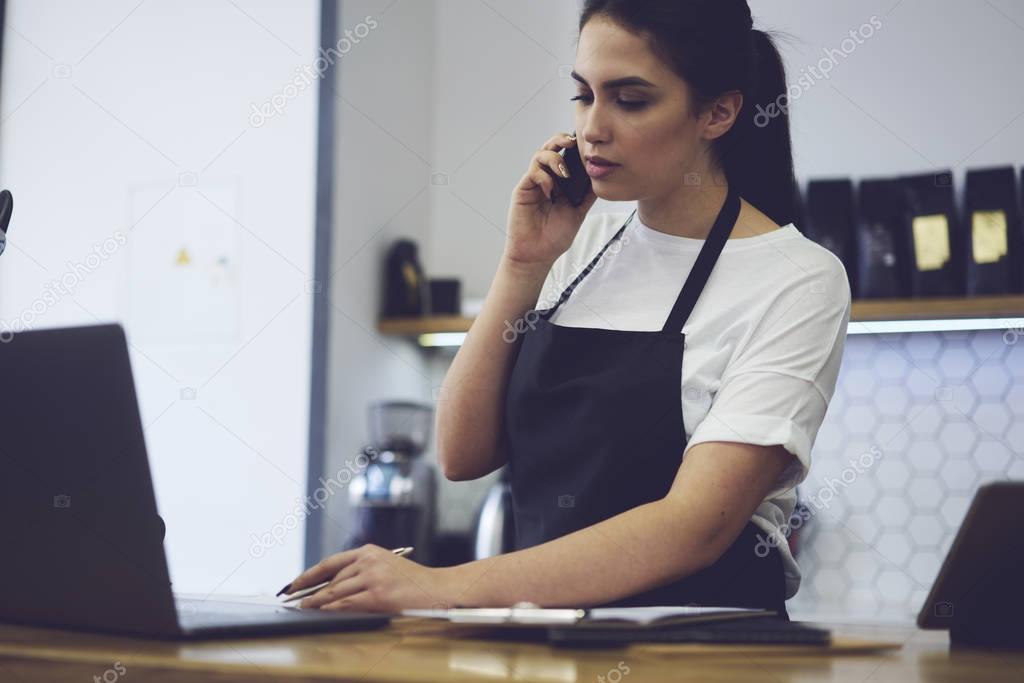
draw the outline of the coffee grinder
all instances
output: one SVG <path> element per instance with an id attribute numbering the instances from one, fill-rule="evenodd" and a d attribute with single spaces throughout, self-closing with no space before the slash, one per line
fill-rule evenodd
<path id="1" fill-rule="evenodd" d="M 351 548 L 370 543 L 390 549 L 409 546 L 415 547 L 411 557 L 421 564 L 430 564 L 437 517 L 437 483 L 435 469 L 419 457 L 428 446 L 434 409 L 429 405 L 405 401 L 384 401 L 371 404 L 368 410 L 368 424 L 371 443 L 362 450 L 366 467 L 352 479 L 348 489 L 355 529 L 346 545 Z"/>

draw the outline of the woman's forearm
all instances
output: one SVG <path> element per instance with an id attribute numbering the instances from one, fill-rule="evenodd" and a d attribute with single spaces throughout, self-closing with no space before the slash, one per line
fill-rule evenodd
<path id="1" fill-rule="evenodd" d="M 546 607 L 599 605 L 623 598 L 689 575 L 713 563 L 722 544 L 714 542 L 721 529 L 713 523 L 708 524 L 704 513 L 683 501 L 663 499 L 634 508 L 594 525 L 538 546 L 450 568 L 458 577 L 457 584 L 465 586 L 455 602 L 472 606 L 509 606 L 520 601 L 529 601 Z"/>
<path id="2" fill-rule="evenodd" d="M 505 392 L 515 347 L 517 323 L 535 304 L 549 268 L 520 265 L 503 258 L 493 280 L 481 311 L 473 323 L 462 346 L 457 353 L 443 381 L 437 401 L 436 435 L 438 461 L 446 477 L 455 480 L 473 479 L 485 475 L 504 464 L 505 457 L 500 448 L 500 439 Z"/>

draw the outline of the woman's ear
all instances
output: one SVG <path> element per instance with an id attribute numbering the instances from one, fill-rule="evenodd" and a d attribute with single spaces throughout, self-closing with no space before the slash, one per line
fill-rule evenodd
<path id="1" fill-rule="evenodd" d="M 703 135 L 707 140 L 714 140 L 727 133 L 735 123 L 743 106 L 743 94 L 738 90 L 733 90 L 721 95 L 713 102 L 705 113 L 706 120 Z"/>

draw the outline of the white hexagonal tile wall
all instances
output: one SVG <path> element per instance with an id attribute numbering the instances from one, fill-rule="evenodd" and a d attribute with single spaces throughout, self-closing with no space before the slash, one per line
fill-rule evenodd
<path id="1" fill-rule="evenodd" d="M 871 399 L 877 383 L 875 376 L 868 367 L 856 368 L 844 373 L 843 382 L 844 393 L 850 398 L 854 398 Z"/>
<path id="2" fill-rule="evenodd" d="M 1003 399 L 1011 384 L 1009 376 L 1002 362 L 988 362 L 979 367 L 972 373 L 969 381 L 972 388 L 977 395 L 983 399 Z"/>
<path id="3" fill-rule="evenodd" d="M 983 439 L 974 450 L 973 460 L 981 472 L 994 473 L 1003 473 L 1010 464 L 1013 454 L 1004 442 Z"/>
<path id="4" fill-rule="evenodd" d="M 804 532 L 799 562 L 805 578 L 800 592 L 789 602 L 802 610 L 873 615 L 912 622 L 966 512 L 971 499 L 980 483 L 1006 478 L 1024 479 L 1024 337 L 1009 345 L 1000 330 L 945 333 L 908 333 L 879 336 L 859 335 L 849 337 L 834 398 L 814 447 L 812 471 L 800 489 L 802 499 L 828 491 L 828 478 L 833 478 L 834 498 L 814 514 Z M 874 446 L 883 456 L 857 476 L 853 483 L 837 482 L 850 461 Z"/>
<path id="5" fill-rule="evenodd" d="M 914 508 L 918 510 L 933 510 L 937 509 L 945 494 L 944 489 L 936 479 L 932 478 L 917 478 L 910 485 L 907 490 Z"/>
<path id="6" fill-rule="evenodd" d="M 1010 348 L 1004 341 L 1001 335 L 993 334 L 982 331 L 978 331 L 976 334 L 972 335 L 969 344 L 976 357 L 987 363 L 1001 361 L 1004 359 Z"/>
<path id="7" fill-rule="evenodd" d="M 910 516 L 910 508 L 904 496 L 886 494 L 878 503 L 875 509 L 877 515 L 881 522 L 883 528 L 901 527 L 906 523 Z"/>
<path id="8" fill-rule="evenodd" d="M 909 371 L 911 366 L 897 345 L 891 345 L 876 353 L 872 360 L 872 368 L 875 374 L 882 382 L 903 380 Z"/>
<path id="9" fill-rule="evenodd" d="M 940 507 L 940 514 L 941 518 L 946 525 L 947 529 L 958 529 L 964 519 L 972 497 L 973 496 L 961 495 L 950 495 L 943 501 Z"/>
<path id="10" fill-rule="evenodd" d="M 909 429 L 914 435 L 934 438 L 947 417 L 937 404 L 934 398 L 930 398 L 926 404 L 916 403 L 909 408 L 906 420 Z"/>
<path id="11" fill-rule="evenodd" d="M 814 588 L 820 597 L 830 600 L 834 600 L 839 596 L 843 595 L 847 589 L 847 582 L 842 572 L 835 568 L 827 567 L 818 570 L 813 581 Z"/>
<path id="12" fill-rule="evenodd" d="M 941 476 L 947 488 L 953 491 L 964 491 L 974 488 L 978 475 L 977 469 L 968 461 L 964 459 L 949 459 L 943 466 L 941 472 Z"/>
<path id="13" fill-rule="evenodd" d="M 939 353 L 942 349 L 942 336 L 939 334 L 917 334 L 907 334 L 904 341 L 905 348 L 910 357 L 916 361 L 927 360 L 933 360 Z"/>
<path id="14" fill-rule="evenodd" d="M 854 537 L 858 540 L 864 543 L 869 544 L 873 543 L 878 537 L 881 532 L 881 525 L 874 512 L 859 512 L 850 515 L 844 525 L 846 530 Z"/>
<path id="15" fill-rule="evenodd" d="M 899 604 L 901 604 L 909 599 L 911 591 L 914 585 L 910 578 L 902 570 L 889 568 L 882 571 L 878 578 L 877 585 L 880 596 L 885 600 Z"/>
<path id="16" fill-rule="evenodd" d="M 998 437 L 1006 433 L 1012 422 L 1012 415 L 1004 402 L 984 401 L 977 406 L 971 416 L 971 420 L 983 435 Z"/>
<path id="17" fill-rule="evenodd" d="M 909 525 L 908 530 L 912 538 L 917 546 L 935 546 L 943 536 L 943 528 L 941 523 L 934 514 L 920 514 L 914 516 Z"/>
<path id="18" fill-rule="evenodd" d="M 900 386 L 883 386 L 875 394 L 874 403 L 871 407 L 881 416 L 891 418 L 905 415 L 909 405 L 909 398 L 904 387 Z"/>
<path id="19" fill-rule="evenodd" d="M 877 554 L 870 550 L 851 550 L 845 558 L 844 569 L 851 584 L 863 585 L 872 585 L 873 581 L 879 570 Z"/>
<path id="20" fill-rule="evenodd" d="M 959 345 L 946 347 L 940 354 L 937 364 L 941 367 L 943 376 L 958 383 L 965 380 L 969 377 L 977 362 L 976 358 L 969 348 Z"/>
<path id="21" fill-rule="evenodd" d="M 881 535 L 877 541 L 873 544 L 874 549 L 883 557 L 885 561 L 893 565 L 902 566 L 910 556 L 913 550 L 910 544 L 908 544 L 906 534 L 902 532 L 888 531 Z"/>
<path id="22" fill-rule="evenodd" d="M 906 451 L 905 458 L 916 473 L 930 474 L 940 469 L 945 457 L 941 441 L 933 441 L 929 439 L 919 438 L 914 441 Z"/>
<path id="23" fill-rule="evenodd" d="M 1015 384 L 1009 389 L 1005 400 L 1005 404 L 1009 409 L 1018 419 L 1024 416 L 1024 383 Z M 1005 368 L 1002 370 L 1005 372 Z"/>
<path id="24" fill-rule="evenodd" d="M 1015 460 L 1011 462 L 1006 474 L 1006 478 L 1017 480 L 1024 480 L 1024 460 L 1019 456 Z"/>
<path id="25" fill-rule="evenodd" d="M 874 471 L 874 480 L 882 489 L 889 490 L 904 491 L 910 479 L 911 475 L 910 467 L 903 461 L 890 458 L 881 461 L 876 467 Z"/>
<path id="26" fill-rule="evenodd" d="M 969 421 L 946 423 L 941 429 L 939 436 L 939 441 L 945 453 L 955 456 L 963 456 L 969 453 L 979 440 L 977 426 Z"/>
<path id="27" fill-rule="evenodd" d="M 907 565 L 907 569 L 910 576 L 916 583 L 922 586 L 931 586 L 937 576 L 941 565 L 941 561 L 935 552 L 916 552 Z M 922 601 L 927 596 L 920 596 Z M 918 596 L 914 596 L 915 601 Z"/>
<path id="28" fill-rule="evenodd" d="M 920 369 L 915 365 L 904 380 L 904 384 L 911 398 L 920 401 L 926 401 L 930 402 L 934 400 L 936 391 L 940 387 L 940 382 L 936 379 L 932 373 L 926 372 Z"/>

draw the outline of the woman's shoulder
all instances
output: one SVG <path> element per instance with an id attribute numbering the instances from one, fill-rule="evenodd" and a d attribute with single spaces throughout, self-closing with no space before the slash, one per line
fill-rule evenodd
<path id="1" fill-rule="evenodd" d="M 852 294 L 846 267 L 842 260 L 829 249 L 803 234 L 795 224 L 791 223 L 782 228 L 790 234 L 780 234 L 780 239 L 766 242 L 761 251 L 751 251 L 744 265 L 753 291 L 759 291 L 767 305 L 790 310 L 797 300 L 801 306 L 813 309 L 819 313 L 849 311 L 852 303 Z M 758 264 L 749 263 L 749 259 L 760 259 Z"/>
<path id="2" fill-rule="evenodd" d="M 792 243 L 801 260 L 805 274 L 815 277 L 824 278 L 831 282 L 845 285 L 845 294 L 849 297 L 849 284 L 846 266 L 836 254 L 824 246 L 808 237 L 791 223 L 790 225 L 797 233 L 797 237 Z"/>

